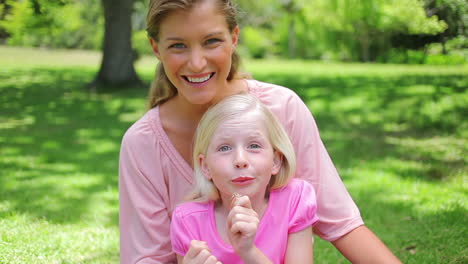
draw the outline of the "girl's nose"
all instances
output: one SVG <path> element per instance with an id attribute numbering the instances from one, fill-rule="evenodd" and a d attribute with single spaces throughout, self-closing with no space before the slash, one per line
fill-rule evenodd
<path id="1" fill-rule="evenodd" d="M 202 72 L 204 69 L 207 63 L 204 52 L 200 49 L 193 49 L 190 54 L 189 64 L 190 70 L 196 73 L 198 72 Z"/>
<path id="2" fill-rule="evenodd" d="M 235 159 L 234 164 L 236 168 L 246 168 L 248 167 L 248 163 L 246 159 L 242 150 L 238 150 L 240 151 L 237 151 Z"/>

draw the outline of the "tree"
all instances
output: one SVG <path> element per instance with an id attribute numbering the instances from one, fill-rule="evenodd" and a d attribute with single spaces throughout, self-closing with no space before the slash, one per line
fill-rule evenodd
<path id="1" fill-rule="evenodd" d="M 446 30 L 436 35 L 436 40 L 431 42 L 440 42 L 443 48 L 442 50 L 443 54 L 447 54 L 448 52 L 445 45 L 448 40 L 461 36 L 468 39 L 468 2 L 465 0 L 426 0 L 426 13 L 430 16 L 436 15 L 440 19 L 445 21 L 448 26 Z M 465 40 L 465 45 L 468 45 L 468 44 Z"/>
<path id="2" fill-rule="evenodd" d="M 434 35 L 445 30 L 447 26 L 445 22 L 439 20 L 437 16 L 429 16 L 425 13 L 423 0 L 314 0 L 311 5 L 317 6 L 313 10 L 321 10 L 319 17 L 321 23 L 321 27 L 325 27 L 327 32 L 332 32 L 330 39 L 332 41 L 346 43 L 342 46 L 337 46 L 330 43 L 331 47 L 336 47 L 346 54 L 351 55 L 350 59 L 364 61 L 374 61 L 380 56 L 392 48 L 391 43 L 392 36 L 405 34 L 412 35 L 424 34 L 429 35 Z"/>
<path id="3" fill-rule="evenodd" d="M 288 56 L 293 59 L 296 55 L 296 37 L 295 18 L 297 15 L 301 10 L 301 8 L 298 3 L 293 0 L 282 0 L 281 2 L 281 6 L 288 16 L 288 33 L 289 31 L 288 38 Z"/>
<path id="4" fill-rule="evenodd" d="M 136 55 L 132 48 L 131 39 L 132 30 L 131 23 L 132 9 L 134 0 L 102 0 L 105 22 L 105 30 L 103 44 L 103 56 L 99 72 L 92 84 L 93 89 L 97 86 L 113 86 L 142 85 L 141 81 L 137 75 L 134 66 Z"/>

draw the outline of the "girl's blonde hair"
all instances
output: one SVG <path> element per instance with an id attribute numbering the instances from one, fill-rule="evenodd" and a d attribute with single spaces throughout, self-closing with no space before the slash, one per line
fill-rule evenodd
<path id="1" fill-rule="evenodd" d="M 269 189 L 276 189 L 285 186 L 293 176 L 296 168 L 296 161 L 294 149 L 290 140 L 282 125 L 271 111 L 256 98 L 248 94 L 239 94 L 237 95 L 229 96 L 210 108 L 203 116 L 199 123 L 196 131 L 193 151 L 194 177 L 194 188 L 192 194 L 186 199 L 198 201 L 206 201 L 210 200 L 217 201 L 220 199 L 218 191 L 214 184 L 204 176 L 199 163 L 198 158 L 200 154 L 206 155 L 207 150 L 211 140 L 215 132 L 222 122 L 228 120 L 241 118 L 248 113 L 258 113 L 260 118 L 264 123 L 269 133 L 269 139 L 273 149 L 279 152 L 282 156 L 282 162 L 280 172 L 276 175 L 272 175 L 269 185 Z"/>
<path id="2" fill-rule="evenodd" d="M 197 3 L 207 0 L 151 0 L 149 4 L 149 8 L 147 16 L 147 33 L 150 38 L 157 42 L 159 41 L 160 27 L 165 18 L 175 11 L 180 10 L 190 11 Z M 168 100 L 177 95 L 177 88 L 171 83 L 166 74 L 162 63 L 159 63 L 157 67 L 154 81 L 152 82 L 149 94 L 149 108 L 152 108 L 167 101 Z M 229 31 L 232 32 L 238 24 L 236 19 L 237 11 L 232 1 L 230 0 L 215 0 L 221 13 L 225 16 Z M 228 82 L 232 79 L 244 77 L 239 75 L 238 71 L 240 64 L 240 58 L 236 51 L 234 51 L 231 57 L 231 68 L 227 78 Z M 245 77 L 249 77 L 247 74 Z"/>

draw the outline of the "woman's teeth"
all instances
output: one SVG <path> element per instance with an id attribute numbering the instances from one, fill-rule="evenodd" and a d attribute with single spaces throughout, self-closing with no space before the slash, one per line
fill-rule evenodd
<path id="1" fill-rule="evenodd" d="M 204 77 L 199 78 L 195 78 L 189 77 L 187 75 L 187 79 L 189 82 L 196 83 L 201 83 L 206 81 L 210 79 L 212 75 L 213 74 L 210 74 Z"/>

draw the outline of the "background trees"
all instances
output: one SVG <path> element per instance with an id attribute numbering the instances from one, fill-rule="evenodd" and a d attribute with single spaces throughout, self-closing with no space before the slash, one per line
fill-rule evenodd
<path id="1" fill-rule="evenodd" d="M 131 18 L 134 0 L 121 0 L 117 1 L 111 0 L 102 0 L 105 20 L 105 33 L 103 43 L 103 57 L 100 69 L 95 79 L 93 84 L 98 86 L 105 85 L 129 85 L 140 84 L 141 82 L 137 75 L 133 65 L 136 58 L 136 56 L 131 44 L 132 35 Z"/>
<path id="2" fill-rule="evenodd" d="M 371 62 L 424 63 L 466 63 L 468 42 L 468 3 L 464 0 L 269 0 L 258 1 L 238 0 L 242 30 L 241 43 L 241 52 L 254 58 L 276 56 L 292 58 Z M 103 43 L 105 19 L 115 17 L 115 7 L 126 2 L 126 10 L 130 12 L 133 20 L 132 31 L 132 48 L 139 54 L 150 53 L 145 30 L 145 19 L 148 0 L 120 0 L 106 6 L 106 1 L 90 0 L 0 0 L 0 36 L 8 45 L 19 45 L 58 48 L 72 48 L 101 49 L 105 47 Z M 119 28 L 129 28 L 129 20 L 122 20 L 122 14 L 113 24 L 120 24 Z"/>

